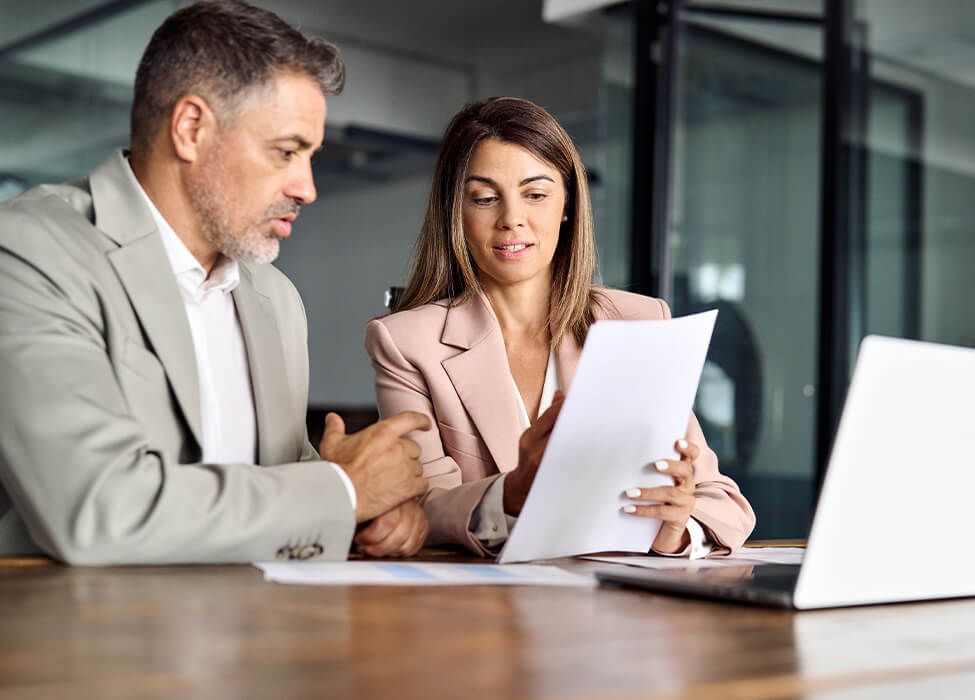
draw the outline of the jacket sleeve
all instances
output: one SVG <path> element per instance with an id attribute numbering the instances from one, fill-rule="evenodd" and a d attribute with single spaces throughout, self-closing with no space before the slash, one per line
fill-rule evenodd
<path id="1" fill-rule="evenodd" d="M 455 460 L 445 450 L 427 383 L 419 369 L 403 355 L 385 324 L 380 320 L 373 320 L 366 326 L 365 347 L 374 368 L 376 397 L 381 419 L 405 411 L 416 411 L 429 417 L 432 428 L 426 431 L 416 431 L 408 436 L 420 445 L 425 478 L 430 482 L 428 491 L 420 501 L 431 526 L 426 545 L 433 546 L 448 544 L 460 545 L 481 556 L 493 556 L 468 529 L 473 513 L 498 475 L 463 483 L 461 469 Z"/>
<path id="2" fill-rule="evenodd" d="M 345 559 L 354 529 L 354 515 L 339 475 L 319 462 L 298 462 L 269 467 L 240 464 L 178 464 L 174 445 L 154 444 L 131 413 L 118 373 L 128 371 L 116 362 L 105 331 L 108 314 L 81 263 L 67 259 L 48 239 L 42 247 L 35 240 L 45 236 L 38 226 L 21 220 L 22 230 L 13 231 L 14 217 L 0 217 L 0 397 L 0 480 L 35 543 L 48 554 L 67 563 L 84 565 L 249 562 L 273 559 L 280 550 L 320 551 L 323 559 Z M 132 382 L 146 382 L 146 399 L 158 399 L 152 392 L 157 386 L 133 374 Z"/>

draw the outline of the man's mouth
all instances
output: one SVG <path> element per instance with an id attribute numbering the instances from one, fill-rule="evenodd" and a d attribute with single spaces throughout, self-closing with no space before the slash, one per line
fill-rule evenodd
<path id="1" fill-rule="evenodd" d="M 287 238 L 292 233 L 292 223 L 296 220 L 299 210 L 297 203 L 290 202 L 286 204 L 283 203 L 272 208 L 268 211 L 267 219 L 271 224 L 274 235 L 279 238 Z"/>
<path id="2" fill-rule="evenodd" d="M 276 236 L 280 238 L 286 238 L 290 236 L 292 229 L 292 223 L 295 219 L 296 215 L 292 214 L 284 217 L 276 218 L 271 220 L 272 227 Z"/>

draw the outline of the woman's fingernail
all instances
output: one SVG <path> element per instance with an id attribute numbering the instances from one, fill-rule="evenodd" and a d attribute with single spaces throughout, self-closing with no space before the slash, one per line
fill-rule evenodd
<path id="1" fill-rule="evenodd" d="M 682 449 L 686 449 L 688 446 L 688 442 L 684 439 L 679 439 L 677 443 L 679 448 Z"/>
<path id="2" fill-rule="evenodd" d="M 624 513 L 632 514 L 636 512 L 636 506 L 631 505 L 627 505 L 622 507 L 622 509 Z"/>
<path id="3" fill-rule="evenodd" d="M 664 460 L 659 460 L 654 463 L 655 468 L 659 471 L 667 471 L 669 468 L 669 464 Z"/>
<path id="4" fill-rule="evenodd" d="M 641 495 L 642 491 L 640 488 L 631 488 L 625 491 L 625 496 L 632 498 L 637 498 Z"/>

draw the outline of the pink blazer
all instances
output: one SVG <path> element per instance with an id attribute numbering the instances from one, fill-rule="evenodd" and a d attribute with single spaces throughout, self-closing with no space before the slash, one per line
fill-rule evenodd
<path id="1" fill-rule="evenodd" d="M 500 474 L 517 468 L 520 428 L 516 399 L 500 327 L 488 301 L 481 295 L 452 306 L 449 298 L 369 322 L 364 343 L 375 370 L 375 386 L 380 416 L 387 417 L 408 409 L 429 415 L 435 428 L 410 434 L 421 446 L 421 459 L 430 487 L 422 502 L 431 527 L 427 545 L 460 544 L 482 555 L 489 554 L 468 530 L 470 519 L 488 487 Z M 719 473 L 716 454 L 708 447 L 697 420 L 692 413 L 685 436 L 703 448 L 696 465 L 696 503 L 692 513 L 714 540 L 716 554 L 728 554 L 741 546 L 754 527 L 755 515 L 734 481 Z M 670 310 L 663 301 L 626 292 L 605 289 L 615 314 L 596 308 L 596 317 L 651 320 L 670 318 Z M 571 384 L 582 348 L 570 337 L 564 338 L 556 354 L 558 384 L 564 391 Z"/>

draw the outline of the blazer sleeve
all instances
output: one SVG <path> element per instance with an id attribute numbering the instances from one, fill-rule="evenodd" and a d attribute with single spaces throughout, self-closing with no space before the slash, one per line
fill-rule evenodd
<path id="1" fill-rule="evenodd" d="M 83 265 L 70 259 L 48 240 L 42 246 L 35 241 L 45 236 L 37 224 L 0 218 L 0 403 L 0 479 L 35 543 L 51 556 L 68 563 L 86 565 L 188 563 L 243 563 L 273 559 L 282 548 L 323 551 L 322 559 L 345 559 L 355 526 L 354 514 L 339 475 L 319 462 L 297 462 L 269 467 L 240 464 L 179 464 L 172 445 L 153 444 L 130 411 L 116 372 L 127 371 L 114 362 L 105 327 L 111 311 L 97 302 L 98 293 Z M 147 391 L 154 391 L 158 384 L 146 383 Z"/>
<path id="2" fill-rule="evenodd" d="M 375 389 L 380 418 L 386 418 L 403 411 L 416 411 L 429 417 L 432 428 L 426 431 L 416 431 L 408 436 L 419 443 L 425 476 L 430 482 L 428 490 L 420 501 L 431 527 L 426 543 L 430 546 L 449 544 L 460 545 L 481 556 L 495 556 L 468 529 L 474 511 L 481 502 L 487 489 L 501 474 L 463 483 L 461 469 L 454 459 L 447 454 L 438 429 L 438 424 L 428 386 L 420 370 L 404 356 L 385 324 L 380 320 L 373 320 L 367 326 L 365 336 L 365 348 L 371 359 L 375 376 Z"/>
<path id="3" fill-rule="evenodd" d="M 694 464 L 695 474 L 695 504 L 691 514 L 706 530 L 714 545 L 710 556 L 727 556 L 742 546 L 754 527 L 756 518 L 752 508 L 734 481 L 719 472 L 717 456 L 707 443 L 696 416 L 691 413 L 685 438 L 701 447 L 701 453 Z M 663 300 L 659 300 L 664 320 L 671 318 L 670 308 Z"/>

